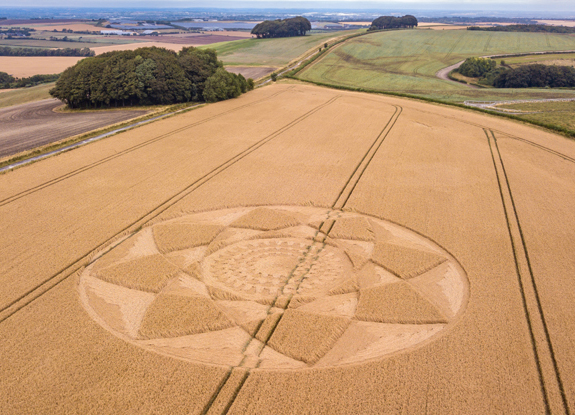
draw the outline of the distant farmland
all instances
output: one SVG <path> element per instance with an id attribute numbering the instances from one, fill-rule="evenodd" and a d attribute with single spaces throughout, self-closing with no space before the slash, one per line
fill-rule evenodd
<path id="1" fill-rule="evenodd" d="M 285 65 L 310 49 L 317 46 L 321 46 L 330 39 L 343 35 L 352 33 L 350 30 L 345 32 L 335 32 L 316 34 L 305 36 L 292 37 L 272 39 L 248 39 L 230 42 L 226 42 L 205 46 L 214 49 L 218 52 L 218 57 L 227 65 L 255 65 L 280 67 Z"/>
<path id="2" fill-rule="evenodd" d="M 298 74 L 301 79 L 327 84 L 394 92 L 405 93 L 449 101 L 506 99 L 575 97 L 575 91 L 471 89 L 465 85 L 436 78 L 435 73 L 441 69 L 472 56 L 477 56 L 545 51 L 575 50 L 575 37 L 568 35 L 529 33 L 483 32 L 461 30 L 403 30 L 375 33 L 353 39 L 330 51 L 327 55 Z"/>

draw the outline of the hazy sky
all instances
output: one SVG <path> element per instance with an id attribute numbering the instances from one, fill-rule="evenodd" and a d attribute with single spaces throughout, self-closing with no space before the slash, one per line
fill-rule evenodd
<path id="1" fill-rule="evenodd" d="M 352 0 L 344 1 L 316 0 L 307 2 L 299 0 L 267 1 L 255 0 L 227 0 L 223 1 L 195 0 L 166 0 L 159 2 L 155 0 L 101 0 L 97 1 L 89 0 L 0 0 L 0 7 L 71 7 L 112 8 L 124 7 L 147 8 L 166 8 L 170 7 L 187 8 L 203 7 L 266 8 L 299 8 L 304 9 L 319 8 L 396 9 L 432 9 L 473 10 L 510 10 L 525 11 L 529 10 L 542 11 L 559 11 L 563 10 L 571 14 L 575 14 L 575 0 L 483 0 L 479 1 L 469 0 L 420 0 L 378 1 Z"/>

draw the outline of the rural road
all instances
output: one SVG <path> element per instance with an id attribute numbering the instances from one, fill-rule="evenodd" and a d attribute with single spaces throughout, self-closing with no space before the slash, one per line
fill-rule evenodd
<path id="1" fill-rule="evenodd" d="M 146 114 L 148 111 L 136 110 L 123 110 L 101 111 L 78 113 L 64 113 L 54 112 L 55 108 L 63 104 L 54 98 L 0 109 L 0 123 L 3 127 L 0 131 L 0 158 L 1 158 L 80 134 Z"/>
<path id="2" fill-rule="evenodd" d="M 463 64 L 464 60 L 461 61 L 442 69 L 436 73 L 437 77 L 443 80 L 455 82 L 451 80 L 448 76 L 448 75 L 451 71 L 456 69 L 460 67 Z"/>

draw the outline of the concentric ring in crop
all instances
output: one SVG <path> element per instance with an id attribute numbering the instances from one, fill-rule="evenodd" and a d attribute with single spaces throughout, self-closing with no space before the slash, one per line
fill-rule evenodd
<path id="1" fill-rule="evenodd" d="M 80 276 L 79 294 L 86 310 L 102 327 L 128 342 L 158 353 L 202 364 L 274 370 L 330 367 L 357 363 L 411 350 L 437 338 L 458 320 L 465 310 L 469 293 L 467 277 L 455 258 L 429 239 L 394 223 L 361 214 L 324 208 L 291 206 L 267 206 L 225 209 L 185 215 L 146 227 L 104 251 Z"/>

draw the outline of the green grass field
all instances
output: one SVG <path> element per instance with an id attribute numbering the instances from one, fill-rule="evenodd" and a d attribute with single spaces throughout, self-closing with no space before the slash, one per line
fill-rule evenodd
<path id="1" fill-rule="evenodd" d="M 497 59 L 498 63 L 499 63 L 501 59 L 504 59 L 506 64 L 514 68 L 523 65 L 542 63 L 543 64 L 561 64 L 568 65 L 572 64 L 575 59 L 575 53 L 565 53 L 563 54 L 555 54 L 533 55 L 526 56 L 514 57 L 503 58 Z"/>
<path id="2" fill-rule="evenodd" d="M 0 90 L 0 108 L 27 103 L 28 102 L 36 101 L 44 99 L 51 98 L 49 94 L 49 90 L 54 87 L 55 83 L 47 83 L 49 84 L 44 84 L 33 87 L 10 90 Z"/>
<path id="3" fill-rule="evenodd" d="M 336 48 L 298 74 L 298 78 L 325 84 L 409 94 L 454 102 L 461 102 L 467 100 L 501 100 L 540 98 L 571 97 L 575 96 L 575 90 L 523 90 L 473 89 L 463 84 L 438 79 L 435 74 L 441 69 L 458 62 L 468 57 L 475 56 L 543 51 L 575 50 L 575 36 L 567 35 L 530 33 L 486 32 L 459 30 L 440 31 L 436 30 L 397 30 L 371 34 L 353 39 Z"/>
<path id="4" fill-rule="evenodd" d="M 517 114 L 520 118 L 528 120 L 557 125 L 568 129 L 575 130 L 575 101 L 571 101 L 567 102 L 522 103 L 506 105 L 500 105 L 497 107 L 504 109 L 512 109 L 527 112 L 524 114 Z"/>
<path id="5" fill-rule="evenodd" d="M 219 58 L 227 65 L 250 65 L 273 66 L 280 67 L 285 65 L 315 46 L 323 45 L 329 39 L 343 35 L 355 33 L 355 31 L 349 31 L 312 34 L 307 36 L 271 39 L 249 39 L 219 43 L 203 46 L 201 48 L 209 48 L 216 49 Z"/>

